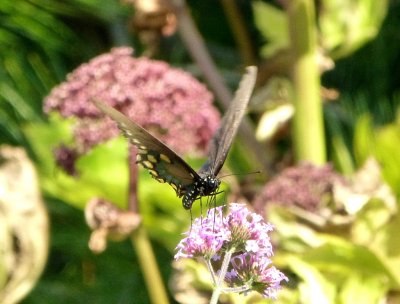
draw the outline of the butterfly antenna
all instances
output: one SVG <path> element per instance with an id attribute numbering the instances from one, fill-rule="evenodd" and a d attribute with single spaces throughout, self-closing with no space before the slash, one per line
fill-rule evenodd
<path id="1" fill-rule="evenodd" d="M 231 176 L 246 175 L 256 174 L 260 174 L 262 172 L 261 170 L 257 170 L 257 171 L 242 173 L 234 173 L 221 176 L 218 178 L 223 178 Z"/>
<path id="2" fill-rule="evenodd" d="M 221 221 L 223 221 L 223 217 L 227 210 L 227 194 L 224 190 L 223 198 L 223 202 L 221 216 Z"/>
<path id="3" fill-rule="evenodd" d="M 211 203 L 213 204 L 214 210 L 213 228 L 214 233 L 215 231 L 214 232 L 215 225 L 216 209 L 216 205 L 217 201 L 216 198 L 216 194 L 214 194 L 214 196 L 213 194 L 211 198 L 212 202 Z"/>
<path id="4" fill-rule="evenodd" d="M 203 216 L 202 206 L 203 207 L 201 196 L 200 198 L 200 212 L 201 220 L 201 224 L 202 226 Z"/>

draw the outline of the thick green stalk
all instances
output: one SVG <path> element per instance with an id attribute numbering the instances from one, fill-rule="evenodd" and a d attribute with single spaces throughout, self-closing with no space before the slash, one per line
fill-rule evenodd
<path id="1" fill-rule="evenodd" d="M 213 293 L 211 298 L 209 304 L 217 304 L 220 296 L 223 290 L 223 284 L 232 255 L 235 251 L 236 249 L 234 248 L 230 248 L 225 254 L 216 284 L 214 287 Z"/>
<path id="2" fill-rule="evenodd" d="M 326 160 L 325 140 L 323 122 L 323 113 L 320 92 L 320 79 L 317 62 L 317 50 L 314 0 L 290 0 L 287 8 L 290 31 L 291 45 L 293 53 L 293 68 L 292 73 L 294 88 L 294 96 L 295 112 L 293 134 L 296 160 L 301 161 L 305 160 L 317 164 L 323 164 Z"/>
<path id="3" fill-rule="evenodd" d="M 131 237 L 132 244 L 135 249 L 146 285 L 148 293 L 152 303 L 169 304 L 167 293 L 165 289 L 153 250 L 145 229 L 143 225 L 140 225 L 136 230 L 132 232 Z M 137 195 L 138 171 L 137 164 L 135 163 L 137 150 L 133 145 L 129 145 L 128 159 L 129 167 L 129 183 L 128 206 L 129 211 L 134 212 L 139 214 L 139 209 Z"/>
<path id="4" fill-rule="evenodd" d="M 167 304 L 169 303 L 167 294 L 162 281 L 161 277 L 153 251 L 145 229 L 142 225 L 132 233 L 131 240 L 134 247 L 139 260 L 139 262 L 145 281 L 151 302 L 152 303 L 163 304 Z"/>

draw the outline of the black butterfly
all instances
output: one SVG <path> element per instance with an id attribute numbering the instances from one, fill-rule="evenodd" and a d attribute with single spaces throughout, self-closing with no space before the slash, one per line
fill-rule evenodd
<path id="1" fill-rule="evenodd" d="M 199 197 L 212 195 L 216 193 L 220 185 L 220 181 L 217 176 L 225 161 L 233 140 L 236 134 L 253 90 L 255 83 L 257 71 L 256 66 L 247 67 L 246 73 L 243 77 L 235 94 L 235 96 L 222 120 L 220 127 L 212 138 L 209 151 L 208 159 L 201 169 L 197 172 L 179 156 L 173 151 L 160 141 L 120 112 L 96 100 L 93 100 L 94 104 L 102 111 L 109 116 L 116 122 L 126 138 L 134 145 L 138 148 L 137 162 L 149 171 L 153 178 L 162 183 L 166 182 L 172 186 L 178 197 L 183 197 L 182 202 L 184 209 L 191 209 L 194 202 Z"/>

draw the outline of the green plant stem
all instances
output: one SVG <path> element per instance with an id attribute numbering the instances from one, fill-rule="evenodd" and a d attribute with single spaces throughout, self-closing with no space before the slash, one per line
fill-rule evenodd
<path id="1" fill-rule="evenodd" d="M 140 266 L 142 271 L 149 295 L 151 303 L 164 304 L 169 303 L 167 294 L 158 268 L 156 259 L 145 229 L 142 225 L 137 230 L 132 233 L 131 240 L 137 254 Z"/>
<path id="2" fill-rule="evenodd" d="M 167 293 L 164 286 L 154 253 L 144 225 L 140 225 L 136 230 L 132 232 L 131 237 L 132 244 L 138 257 L 139 263 L 147 288 L 148 293 L 152 303 L 169 304 Z M 136 162 L 135 163 L 137 150 L 133 145 L 129 145 L 128 157 L 129 175 L 128 210 L 139 214 L 139 209 L 137 196 L 138 168 Z"/>
<path id="3" fill-rule="evenodd" d="M 206 264 L 209 271 L 211 275 L 213 283 L 215 286 L 217 283 L 215 273 L 212 266 L 210 259 L 206 259 L 205 262 L 206 260 Z"/>
<path id="4" fill-rule="evenodd" d="M 229 264 L 233 253 L 235 252 L 236 248 L 232 247 L 234 248 L 229 249 L 225 254 L 219 274 L 211 299 L 209 303 L 212 304 L 217 304 L 220 295 L 224 289 L 223 286 L 224 279 L 226 275 Z"/>
<path id="5" fill-rule="evenodd" d="M 324 136 L 323 117 L 322 105 L 320 95 L 320 80 L 317 62 L 317 53 L 314 0 L 293 0 L 288 2 L 287 8 L 293 56 L 293 68 L 292 73 L 294 88 L 294 101 L 295 107 L 294 128 L 293 133 L 295 149 L 296 161 L 309 161 L 315 164 L 323 164 L 326 160 L 325 140 Z"/>

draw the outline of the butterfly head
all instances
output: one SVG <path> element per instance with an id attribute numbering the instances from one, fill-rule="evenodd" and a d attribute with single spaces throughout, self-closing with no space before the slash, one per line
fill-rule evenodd
<path id="1" fill-rule="evenodd" d="M 187 191 L 183 198 L 182 202 L 185 209 L 191 209 L 192 206 L 195 200 L 200 197 L 205 196 L 213 195 L 217 190 L 218 189 L 220 184 L 220 180 L 210 175 L 206 175 L 208 176 L 203 177 L 194 183 L 193 184 Z"/>
<path id="2" fill-rule="evenodd" d="M 211 194 L 216 191 L 219 187 L 221 182 L 219 179 L 209 175 L 202 180 L 203 181 L 202 185 L 204 189 L 203 190 L 202 195 L 207 195 Z"/>

